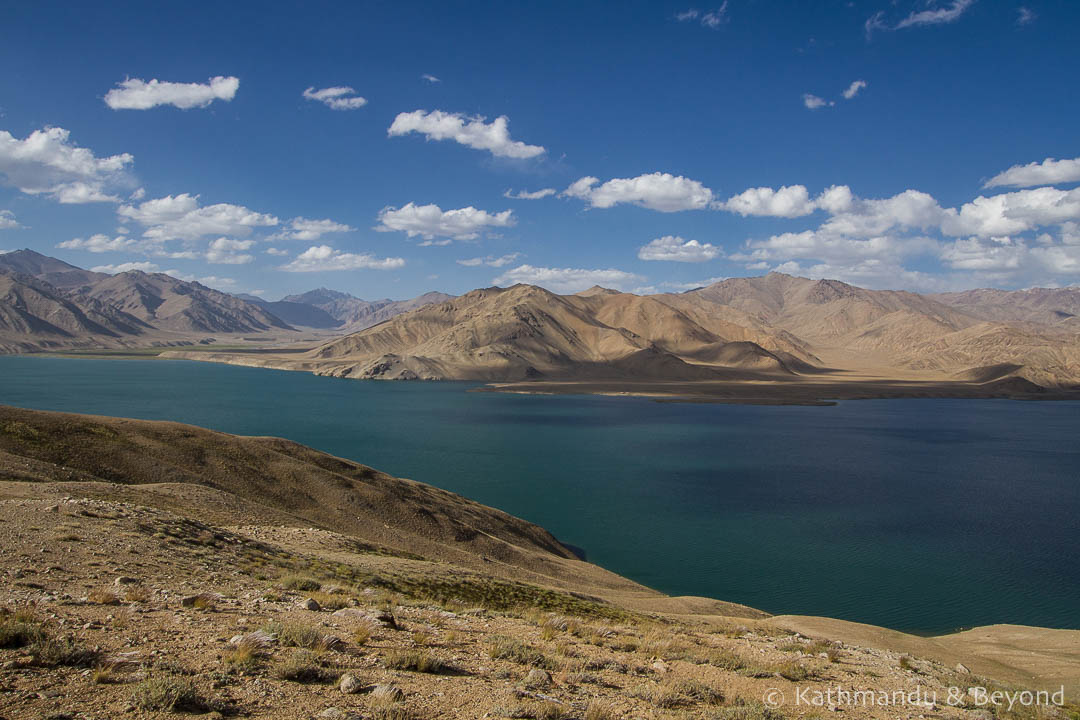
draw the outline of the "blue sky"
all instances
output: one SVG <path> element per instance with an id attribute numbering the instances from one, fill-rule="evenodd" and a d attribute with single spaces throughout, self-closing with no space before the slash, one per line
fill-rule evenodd
<path id="1" fill-rule="evenodd" d="M 1071 2 L 960 0 L 807 3 L 723 0 L 718 3 L 326 3 L 183 3 L 147 9 L 145 3 L 9 3 L 0 32 L 0 251 L 29 247 L 84 267 L 156 269 L 231 291 L 259 292 L 270 299 L 324 285 L 371 299 L 529 281 L 567 292 L 598 284 L 639 292 L 678 291 L 717 278 L 779 271 L 833 277 L 870 287 L 942 290 L 972 287 L 1060 286 L 1080 282 L 1080 62 L 1076 51 L 1080 6 Z"/>

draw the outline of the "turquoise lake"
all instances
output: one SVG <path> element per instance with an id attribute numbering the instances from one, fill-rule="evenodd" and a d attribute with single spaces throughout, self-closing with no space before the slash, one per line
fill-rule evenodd
<path id="1" fill-rule="evenodd" d="M 1080 402 L 921 400 L 850 401 L 829 408 L 658 403 L 643 399 L 581 396 L 532 396 L 469 392 L 473 384 L 367 382 L 316 377 L 308 374 L 169 360 L 0 357 L 0 403 L 32 408 L 179 421 L 239 434 L 282 436 L 402 476 L 433 484 L 541 524 L 566 543 L 584 549 L 589 560 L 667 593 L 708 596 L 750 605 L 770 612 L 826 615 L 924 634 L 1000 622 L 1080 629 Z"/>

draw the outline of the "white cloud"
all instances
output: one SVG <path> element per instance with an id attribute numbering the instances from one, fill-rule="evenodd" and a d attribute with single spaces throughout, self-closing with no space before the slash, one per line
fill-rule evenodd
<path id="1" fill-rule="evenodd" d="M 264 251 L 268 254 L 274 256 L 288 256 L 288 251 L 274 247 L 269 247 Z"/>
<path id="2" fill-rule="evenodd" d="M 1022 26 L 1027 25 L 1034 21 L 1037 17 L 1036 13 L 1027 7 L 1021 6 L 1018 10 L 1017 24 Z"/>
<path id="3" fill-rule="evenodd" d="M 818 96 L 807 93 L 802 96 L 803 103 L 806 108 L 812 110 L 820 109 L 820 108 L 834 105 L 834 102 L 826 100 Z"/>
<path id="4" fill-rule="evenodd" d="M 556 190 L 552 188 L 545 188 L 540 190 L 529 192 L 523 190 L 515 193 L 508 189 L 503 194 L 504 197 L 511 199 L 517 199 L 534 200 L 541 199 L 557 194 Z"/>
<path id="5" fill-rule="evenodd" d="M 895 29 L 900 29 L 917 26 L 950 23 L 958 20 L 967 9 L 974 4 L 975 0 L 955 0 L 946 8 L 931 8 L 911 13 L 897 24 Z"/>
<path id="6" fill-rule="evenodd" d="M 456 239 L 473 239 L 479 236 L 479 232 L 487 227 L 508 227 L 516 224 L 511 209 L 496 214 L 470 207 L 444 211 L 438 206 L 433 204 L 418 206 L 411 202 L 400 208 L 388 207 L 379 212 L 378 219 L 380 223 L 375 229 L 380 232 L 397 231 L 407 232 L 408 237 L 420 236 L 429 240 L 438 237 L 446 237 Z"/>
<path id="7" fill-rule="evenodd" d="M 351 226 L 328 219 L 309 219 L 298 216 L 289 222 L 289 230 L 272 236 L 267 239 L 285 239 L 311 242 L 320 239 L 324 234 L 349 232 L 356 229 Z"/>
<path id="8" fill-rule="evenodd" d="M 849 85 L 848 88 L 843 91 L 842 94 L 845 99 L 853 99 L 860 91 L 868 86 L 867 82 L 863 80 L 856 80 Z"/>
<path id="9" fill-rule="evenodd" d="M 701 183 L 682 176 L 674 176 L 668 173 L 655 172 L 631 178 L 614 178 L 596 187 L 599 180 L 594 177 L 584 177 L 576 181 L 563 192 L 563 196 L 576 197 L 586 201 L 594 208 L 609 208 L 621 203 L 631 204 L 663 212 L 673 212 L 685 210 L 708 208 L 713 199 L 713 192 Z"/>
<path id="10" fill-rule="evenodd" d="M 437 77 L 431 74 L 426 73 L 421 75 L 421 79 L 433 84 L 441 82 L 440 78 Z"/>
<path id="11" fill-rule="evenodd" d="M 521 253 L 513 253 L 497 257 L 490 255 L 484 257 L 456 260 L 457 264 L 468 267 L 476 267 L 483 266 L 499 268 L 506 266 L 519 258 Z"/>
<path id="12" fill-rule="evenodd" d="M 344 86 L 339 86 L 316 90 L 312 86 L 303 91 L 302 96 L 307 99 L 323 103 L 328 107 L 335 110 L 351 110 L 360 108 L 367 104 L 367 100 L 363 97 L 356 95 L 356 91 L 352 87 Z"/>
<path id="13" fill-rule="evenodd" d="M 418 245 L 421 247 L 438 247 L 447 246 L 452 244 L 452 240 L 448 238 L 447 239 L 437 240 L 431 239 L 423 241 Z"/>
<path id="14" fill-rule="evenodd" d="M 7 210 L 0 210 L 0 229 L 14 229 L 20 227 L 19 223 L 17 222 L 13 213 Z"/>
<path id="15" fill-rule="evenodd" d="M 1015 165 L 995 176 L 985 183 L 984 188 L 1004 186 L 1021 187 L 1027 187 L 1065 183 L 1080 182 L 1080 158 L 1058 160 L 1051 158 L 1046 158 L 1042 163 L 1032 162 L 1026 165 Z"/>
<path id="16" fill-rule="evenodd" d="M 1043 187 L 1035 189 L 1021 190 L 987 197 L 980 196 L 957 209 L 947 209 L 941 228 L 945 234 L 957 236 L 972 235 L 984 237 L 1013 235 L 1035 229 L 1041 226 L 1080 220 L 1080 187 L 1067 191 L 1051 187 Z"/>
<path id="17" fill-rule="evenodd" d="M 339 252 L 326 245 L 310 247 L 289 263 L 279 269 L 291 272 L 315 272 L 366 269 L 395 269 L 405 266 L 405 259 L 392 257 L 379 259 L 368 253 L 359 254 Z"/>
<path id="18" fill-rule="evenodd" d="M 681 237 L 668 235 L 653 240 L 640 248 L 637 255 L 639 259 L 647 261 L 706 262 L 722 255 L 722 250 L 718 247 L 707 243 L 703 244 L 695 240 L 685 240 Z"/>
<path id="19" fill-rule="evenodd" d="M 255 258 L 251 255 L 243 252 L 251 248 L 255 244 L 255 240 L 238 240 L 226 237 L 222 237 L 212 240 L 205 255 L 207 262 L 214 264 L 245 264 L 250 262 Z"/>
<path id="20" fill-rule="evenodd" d="M 728 21 L 727 12 L 728 4 L 727 0 L 724 0 L 720 7 L 711 11 L 703 12 L 692 8 L 675 14 L 675 19 L 680 22 L 686 22 L 700 19 L 700 24 L 704 27 L 715 29 Z"/>
<path id="21" fill-rule="evenodd" d="M 268 214 L 259 213 L 242 206 L 223 203 L 203 207 L 199 206 L 198 197 L 184 193 L 146 201 L 137 205 L 122 205 L 117 212 L 122 219 L 134 221 L 146 227 L 143 236 L 150 239 L 161 241 L 176 239 L 193 240 L 208 235 L 231 236 L 247 236 L 256 227 L 272 227 L 279 224 L 278 218 Z"/>
<path id="22" fill-rule="evenodd" d="M 58 126 L 32 132 L 25 140 L 18 140 L 6 131 L 0 131 L 0 171 L 5 183 L 31 195 L 47 195 L 63 203 L 115 202 L 119 199 L 108 192 L 107 188 L 128 181 L 123 172 L 133 161 L 133 156 L 125 153 L 99 158 L 89 149 L 77 147 L 69 141 L 70 132 Z"/>
<path id="23" fill-rule="evenodd" d="M 557 293 L 572 293 L 587 289 L 595 285 L 620 289 L 628 284 L 642 281 L 644 277 L 616 269 L 585 269 L 536 267 L 526 264 L 507 271 L 492 281 L 495 285 L 504 286 L 520 283 L 538 285 Z"/>
<path id="24" fill-rule="evenodd" d="M 428 112 L 419 110 L 409 113 L 399 113 L 388 130 L 389 137 L 400 136 L 415 132 L 425 135 L 428 140 L 451 140 L 475 149 L 486 150 L 499 157 L 523 159 L 535 157 L 546 152 L 546 148 L 511 140 L 508 128 L 508 118 L 503 115 L 486 124 L 484 117 L 469 117 L 459 113 L 449 113 L 438 110 Z"/>
<path id="25" fill-rule="evenodd" d="M 724 0 L 721 6 L 716 10 L 705 13 L 702 17 L 701 22 L 702 26 L 715 29 L 728 21 L 727 14 L 728 1 Z"/>
<path id="26" fill-rule="evenodd" d="M 124 263 L 103 265 L 92 267 L 90 271 L 99 273 L 116 274 L 131 271 L 140 271 L 150 273 L 158 272 L 158 266 L 150 262 L 126 262 Z"/>
<path id="27" fill-rule="evenodd" d="M 908 229 L 917 228 L 923 230 L 937 227 L 945 218 L 945 213 L 932 196 L 916 190 L 907 190 L 892 197 L 883 199 L 862 199 L 855 196 L 847 186 L 833 186 L 822 193 L 815 203 L 833 215 L 822 225 L 821 230 L 829 234 L 862 237 L 870 237 L 883 235 L 897 228 Z"/>
<path id="28" fill-rule="evenodd" d="M 806 187 L 802 185 L 782 186 L 777 190 L 767 187 L 750 188 L 741 193 L 730 198 L 725 203 L 717 203 L 716 207 L 745 216 L 749 215 L 792 218 L 806 215 L 815 211 L 816 205 L 810 198 Z"/>
<path id="29" fill-rule="evenodd" d="M 235 289 L 236 282 L 233 278 L 213 276 L 205 276 L 196 280 L 201 284 L 214 289 L 229 291 Z"/>
<path id="30" fill-rule="evenodd" d="M 137 110 L 144 110 L 163 105 L 171 105 L 181 109 L 186 109 L 207 107 L 216 100 L 230 101 L 234 98 L 239 87 L 239 78 L 218 76 L 211 78 L 206 84 L 165 82 L 154 79 L 149 81 L 133 78 L 126 79 L 104 96 L 105 103 L 114 110 L 126 109 Z"/>
<path id="31" fill-rule="evenodd" d="M 86 239 L 76 238 L 58 243 L 57 248 L 83 250 L 93 253 L 102 253 L 129 250 L 139 242 L 123 235 L 111 238 L 103 234 L 95 234 Z"/>

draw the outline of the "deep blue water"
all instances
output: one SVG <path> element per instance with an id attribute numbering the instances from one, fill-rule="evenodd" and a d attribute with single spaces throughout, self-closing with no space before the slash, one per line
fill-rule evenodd
<path id="1" fill-rule="evenodd" d="M 0 403 L 34 408 L 186 422 L 233 433 L 281 436 L 409 478 L 445 488 L 543 525 L 565 542 L 586 549 L 589 560 L 668 593 L 717 597 L 774 612 L 826 615 L 920 633 L 1002 622 L 1080 629 L 1080 403 L 937 400 L 850 401 L 834 407 L 767 407 L 712 404 L 671 404 L 631 398 L 526 396 L 468 392 L 472 384 L 366 382 L 186 361 L 0 357 Z"/>

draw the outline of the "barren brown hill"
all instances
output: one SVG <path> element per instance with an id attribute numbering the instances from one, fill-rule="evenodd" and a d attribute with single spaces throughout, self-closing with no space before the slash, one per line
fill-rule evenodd
<path id="1" fill-rule="evenodd" d="M 88 271 L 55 258 L 41 254 L 29 249 L 24 249 L 0 254 L 0 271 L 5 270 L 14 273 L 28 275 L 49 284 L 58 289 L 65 290 L 93 283 L 108 278 L 107 274 Z"/>
<path id="2" fill-rule="evenodd" d="M 323 288 L 283 298 L 283 302 L 307 305 L 318 308 L 327 313 L 337 321 L 337 326 L 345 333 L 357 332 L 385 321 L 399 314 L 427 305 L 439 303 L 453 299 L 453 296 L 438 292 L 429 292 L 409 300 L 395 301 L 389 299 L 366 301 L 348 294 Z"/>
<path id="3" fill-rule="evenodd" d="M 320 364 L 318 372 L 346 377 L 372 377 L 513 380 L 532 378 L 577 378 L 618 377 L 669 380 L 703 380 L 723 378 L 722 368 L 758 369 L 788 375 L 792 373 L 780 358 L 765 351 L 752 357 L 732 351 L 726 355 L 719 350 L 731 340 L 696 322 L 689 314 L 656 298 L 606 292 L 561 296 L 534 286 L 518 285 L 508 289 L 492 288 L 474 291 L 452 301 L 422 308 L 316 349 L 303 361 Z M 797 353 L 800 349 L 771 336 L 769 341 Z M 740 326 L 734 333 L 740 343 L 752 332 Z M 719 316 L 710 322 L 715 328 L 726 326 Z"/>
<path id="4" fill-rule="evenodd" d="M 231 333 L 250 333 L 274 329 L 285 330 L 291 329 L 286 323 L 260 306 L 207 287 L 197 282 L 186 282 L 162 273 L 147 273 L 140 271 L 129 271 L 110 276 L 74 291 L 74 297 L 81 299 L 90 298 L 106 303 L 138 318 L 157 328 L 176 332 Z"/>
<path id="5" fill-rule="evenodd" d="M 1014 291 L 991 289 L 978 289 L 961 292 L 936 294 L 929 297 L 981 320 L 993 322 L 1024 323 L 1035 323 L 1049 325 L 1060 325 L 1080 317 L 1080 288 L 1076 287 L 1061 288 L 1037 288 Z"/>
<path id="6" fill-rule="evenodd" d="M 61 291 L 45 282 L 26 275 L 0 271 L 0 351 L 15 352 L 34 350 L 44 347 L 101 346 L 115 346 L 123 338 L 134 338 L 151 328 L 136 318 L 91 298 L 78 301 L 71 299 Z"/>

